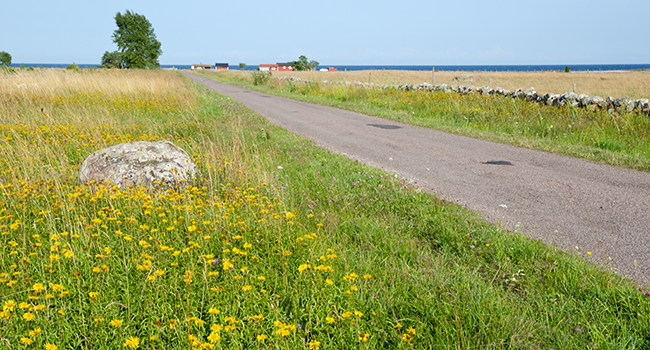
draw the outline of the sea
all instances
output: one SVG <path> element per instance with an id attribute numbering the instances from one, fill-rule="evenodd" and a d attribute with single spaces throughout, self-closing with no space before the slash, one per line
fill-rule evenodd
<path id="1" fill-rule="evenodd" d="M 324 64 L 319 66 L 319 69 L 332 67 L 340 71 L 383 70 L 427 71 L 434 69 L 437 71 L 538 71 L 564 71 L 567 66 L 573 71 L 619 71 L 642 70 L 650 70 L 650 63 L 648 64 L 586 64 L 564 65 L 328 65 Z M 64 68 L 70 64 L 53 64 L 31 63 L 24 63 L 24 67 Z M 191 65 L 183 64 L 172 65 L 164 64 L 160 66 L 165 69 L 172 69 L 187 70 L 191 69 Z M 76 64 L 82 68 L 99 68 L 99 64 Z M 259 65 L 248 65 L 244 70 L 257 70 Z M 232 64 L 229 69 L 238 70 L 238 64 Z M 21 64 L 13 63 L 9 66 L 18 68 Z"/>

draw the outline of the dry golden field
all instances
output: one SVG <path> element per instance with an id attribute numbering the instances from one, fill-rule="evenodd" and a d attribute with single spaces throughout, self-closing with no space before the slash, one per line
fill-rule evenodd
<path id="1" fill-rule="evenodd" d="M 582 94 L 618 97 L 628 96 L 632 98 L 650 98 L 650 71 L 615 71 L 593 72 L 479 72 L 435 71 L 435 84 L 487 86 L 500 87 L 510 90 L 533 87 L 538 92 L 562 93 L 573 90 L 573 84 L 576 84 L 576 93 Z M 432 81 L 432 71 L 373 70 L 371 71 L 352 71 L 322 72 L 318 71 L 298 72 L 273 72 L 274 76 L 295 76 L 306 79 L 320 81 L 325 81 L 370 82 L 377 84 L 396 84 L 409 83 L 418 84 Z M 465 74 L 472 74 L 476 80 L 472 82 L 455 82 L 453 78 Z"/>
<path id="2" fill-rule="evenodd" d="M 104 70 L 83 70 L 79 72 L 60 69 L 38 69 L 33 71 L 19 70 L 14 74 L 0 72 L 0 123 L 12 123 L 27 119 L 48 120 L 55 123 L 66 122 L 80 123 L 97 122 L 103 123 L 117 107 L 127 111 L 147 105 L 144 101 L 157 106 L 162 101 L 166 101 L 173 110 L 177 104 L 194 100 L 185 87 L 184 81 L 173 74 L 161 74 L 157 71 L 138 70 L 132 71 Z M 93 113 L 71 113 L 69 109 L 80 108 L 88 108 L 93 106 Z M 98 105 L 106 108 L 97 110 Z"/>

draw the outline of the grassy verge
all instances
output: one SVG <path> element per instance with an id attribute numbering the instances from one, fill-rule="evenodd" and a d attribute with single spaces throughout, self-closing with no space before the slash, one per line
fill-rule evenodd
<path id="1" fill-rule="evenodd" d="M 569 254 L 484 223 L 477 215 L 461 207 L 444 202 L 388 174 L 318 148 L 299 136 L 290 134 L 230 100 L 192 86 L 188 79 L 168 72 L 58 72 L 53 79 L 75 82 L 40 91 L 39 76 L 22 75 L 28 88 L 10 91 L 1 96 L 0 162 L 0 347 L 15 349 L 120 348 L 334 349 L 479 348 L 642 348 L 650 346 L 650 300 L 644 289 Z M 193 155 L 203 175 L 177 192 L 103 186 L 79 186 L 76 177 L 82 158 L 96 149 L 125 141 L 170 139 Z"/>
<path id="2" fill-rule="evenodd" d="M 247 74 L 221 73 L 202 73 L 207 76 L 274 94 L 324 104 L 377 116 L 396 121 L 529 148 L 542 150 L 645 171 L 650 171 L 650 117 L 635 113 L 610 113 L 606 111 L 591 111 L 570 107 L 550 107 L 498 96 L 466 95 L 417 91 L 406 92 L 393 89 L 368 88 L 322 83 L 299 83 L 271 78 L 266 83 L 255 85 Z"/>

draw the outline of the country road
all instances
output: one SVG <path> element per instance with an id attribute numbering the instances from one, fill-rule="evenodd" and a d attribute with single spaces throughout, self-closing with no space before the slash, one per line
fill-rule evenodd
<path id="1" fill-rule="evenodd" d="M 329 107 L 302 102 L 243 89 L 189 73 L 183 73 L 194 81 L 243 104 L 278 125 L 312 140 L 318 145 L 330 150 L 398 174 L 423 186 L 439 198 L 459 204 L 478 212 L 488 221 L 501 223 L 507 229 L 520 232 L 562 249 L 576 251 L 595 262 L 645 284 L 650 283 L 650 174 L 591 162 L 579 159 L 450 134 Z"/>

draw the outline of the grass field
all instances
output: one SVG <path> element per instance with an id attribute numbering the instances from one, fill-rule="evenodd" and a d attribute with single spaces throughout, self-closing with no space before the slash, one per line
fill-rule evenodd
<path id="1" fill-rule="evenodd" d="M 534 87 L 537 92 L 547 92 L 560 94 L 569 91 L 573 91 L 573 84 L 576 84 L 576 93 L 594 96 L 598 95 L 604 97 L 611 96 L 615 98 L 628 96 L 634 99 L 643 98 L 650 98 L 650 71 L 574 72 L 471 72 L 435 71 L 435 84 L 487 86 L 500 87 L 510 90 L 522 88 Z M 292 72 L 276 72 L 273 76 L 293 76 L 314 81 L 363 82 L 371 82 L 376 84 L 395 85 L 406 83 L 418 84 L 432 82 L 432 71 L 427 71 L 371 70 L 373 71 L 347 71 L 326 72 L 314 71 Z M 453 79 L 464 74 L 474 75 L 475 81 L 467 82 L 454 81 Z"/>
<path id="2" fill-rule="evenodd" d="M 15 349 L 410 349 L 531 349 L 642 349 L 650 347 L 650 290 L 590 264 L 576 254 L 567 253 L 483 222 L 478 215 L 458 206 L 441 201 L 404 180 L 313 146 L 309 141 L 277 127 L 233 101 L 196 87 L 178 73 L 157 71 L 83 71 L 41 70 L 0 76 L 0 348 Z M 94 150 L 125 141 L 170 140 L 191 154 L 203 175 L 174 192 L 104 185 L 80 186 L 77 172 L 83 159 Z"/>

